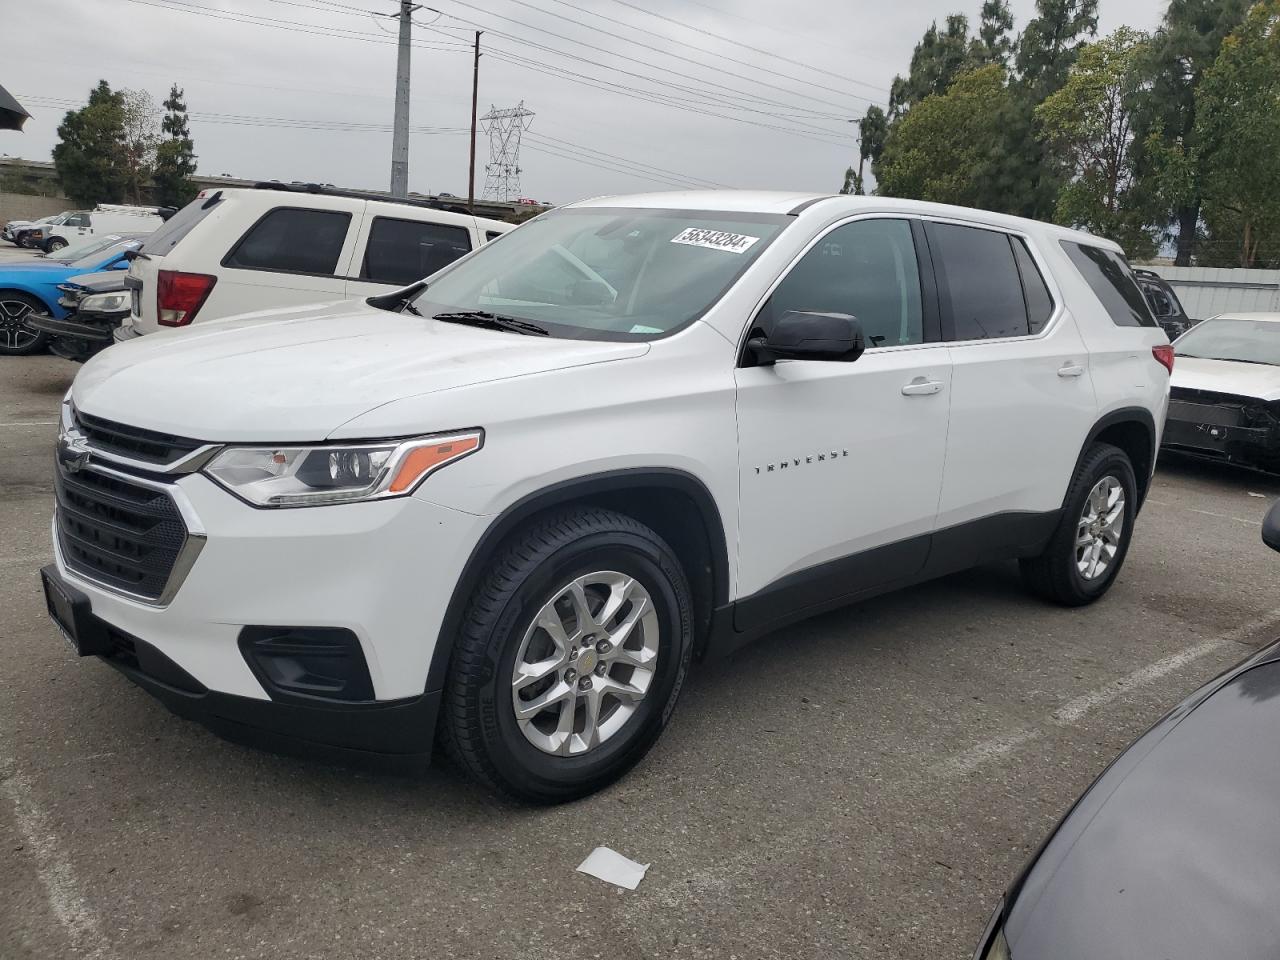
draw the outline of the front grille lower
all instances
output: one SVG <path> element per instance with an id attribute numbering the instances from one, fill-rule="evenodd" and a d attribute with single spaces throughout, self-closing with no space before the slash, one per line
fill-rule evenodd
<path id="1" fill-rule="evenodd" d="M 200 441 L 118 423 L 75 410 L 75 423 L 93 449 L 138 461 L 158 465 L 166 465 L 174 462 L 205 445 Z"/>
<path id="2" fill-rule="evenodd" d="M 1171 420 L 1179 420 L 1228 427 L 1243 426 L 1259 428 L 1269 428 L 1279 422 L 1271 404 L 1256 398 L 1212 391 L 1174 386 L 1170 391 L 1169 416 Z"/>
<path id="3" fill-rule="evenodd" d="M 161 599 L 190 533 L 172 497 L 166 492 L 88 468 L 72 473 L 59 463 L 56 476 L 57 526 L 60 550 L 68 568 L 92 581 L 153 601 Z"/>

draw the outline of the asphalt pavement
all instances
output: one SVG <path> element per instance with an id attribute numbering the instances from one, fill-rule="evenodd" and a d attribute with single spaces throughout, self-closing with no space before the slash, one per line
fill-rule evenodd
<path id="1" fill-rule="evenodd" d="M 497 802 L 442 761 L 420 778 L 391 778 L 285 758 L 226 743 L 168 711 L 100 662 L 75 659 L 44 614 L 37 570 L 50 560 L 51 456 L 58 402 L 77 369 L 69 362 L 44 356 L 0 359 L 0 901 L 0 958 L 37 958 L 611 958 L 967 958 L 1004 886 L 1071 802 L 1127 743 L 1192 689 L 1280 633 L 1280 558 L 1259 542 L 1259 524 L 1280 483 L 1253 474 L 1185 462 L 1162 463 L 1118 584 L 1102 602 L 1078 611 L 1046 606 L 1022 593 L 1012 563 L 985 567 L 827 615 L 767 637 L 730 660 L 696 668 L 668 729 L 651 755 L 622 782 L 588 800 L 546 810 Z M 637 891 L 621 891 L 574 869 L 597 844 L 652 866 Z"/>

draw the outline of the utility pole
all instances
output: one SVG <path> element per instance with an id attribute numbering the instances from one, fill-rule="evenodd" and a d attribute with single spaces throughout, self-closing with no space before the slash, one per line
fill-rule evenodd
<path id="1" fill-rule="evenodd" d="M 476 148 L 478 99 L 478 79 L 480 52 L 479 45 L 482 31 L 476 30 L 475 37 L 473 75 L 473 87 L 470 140 L 469 180 L 468 207 L 469 213 L 474 216 Z"/>
<path id="2" fill-rule="evenodd" d="M 395 108 L 394 112 L 390 191 L 393 197 L 404 198 L 408 197 L 409 112 L 410 100 L 410 63 L 412 15 L 421 5 L 411 3 L 411 0 L 399 0 L 400 9 L 398 13 L 399 27 Z"/>

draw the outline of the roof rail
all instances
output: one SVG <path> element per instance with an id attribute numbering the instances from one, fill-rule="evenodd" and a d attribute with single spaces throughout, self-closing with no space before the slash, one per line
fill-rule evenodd
<path id="1" fill-rule="evenodd" d="M 333 185 L 295 181 L 287 182 L 274 181 L 260 181 L 253 184 L 253 189 L 272 190 L 358 199 L 401 204 L 423 208 L 466 213 L 465 205 L 451 204 L 432 198 L 397 198 L 378 191 L 366 191 L 338 188 Z"/>

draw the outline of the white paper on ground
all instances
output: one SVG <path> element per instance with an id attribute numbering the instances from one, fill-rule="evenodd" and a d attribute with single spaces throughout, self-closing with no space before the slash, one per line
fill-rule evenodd
<path id="1" fill-rule="evenodd" d="M 601 846 L 595 848 L 577 868 L 577 871 L 630 890 L 635 890 L 647 871 L 649 864 L 640 864 L 625 857 L 609 848 Z"/>

